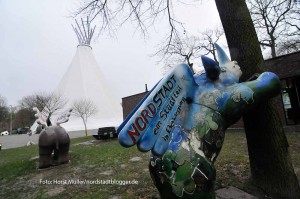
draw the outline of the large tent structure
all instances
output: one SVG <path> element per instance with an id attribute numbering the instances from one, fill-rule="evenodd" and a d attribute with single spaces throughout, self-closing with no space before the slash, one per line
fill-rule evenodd
<path id="1" fill-rule="evenodd" d="M 79 44 L 75 55 L 69 67 L 64 75 L 54 93 L 61 95 L 68 100 L 67 108 L 71 107 L 74 102 L 83 99 L 87 99 L 93 102 L 97 107 L 98 112 L 95 115 L 88 118 L 87 125 L 88 129 L 94 129 L 102 127 L 117 126 L 122 122 L 122 113 L 121 100 L 116 98 L 105 76 L 102 72 L 93 54 L 90 42 L 94 32 L 95 27 L 91 29 L 89 21 L 84 22 L 81 19 L 82 25 L 81 25 L 76 21 L 77 28 L 73 27 L 73 28 L 78 38 Z M 61 125 L 68 131 L 79 130 L 85 129 L 82 121 L 83 120 L 72 115 L 71 116 L 68 122 Z M 113 77 L 112 73 L 111 77 Z"/>

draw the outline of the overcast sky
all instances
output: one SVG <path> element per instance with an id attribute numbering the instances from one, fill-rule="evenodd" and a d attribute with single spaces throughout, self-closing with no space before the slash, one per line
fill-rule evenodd
<path id="1" fill-rule="evenodd" d="M 17 105 L 18 100 L 25 96 L 41 91 L 54 91 L 70 64 L 75 54 L 78 42 L 75 34 L 71 26 L 73 19 L 69 17 L 75 6 L 75 0 L 13 0 L 0 0 L 0 21 L 1 25 L 0 34 L 0 94 L 6 98 L 9 105 Z M 145 38 L 138 33 L 129 22 L 119 30 L 114 38 L 104 35 L 100 35 L 97 39 L 92 41 L 93 53 L 101 69 L 105 75 L 119 99 L 131 95 L 145 91 L 145 83 L 150 90 L 161 77 L 161 70 L 163 63 L 157 64 L 158 58 L 149 56 L 156 51 L 156 47 L 163 38 L 167 32 L 158 24 L 153 28 L 149 29 L 149 35 Z M 204 1 L 195 5 L 186 5 L 181 7 L 177 13 L 180 20 L 185 23 L 186 31 L 196 34 L 220 24 L 218 13 L 213 1 Z"/>

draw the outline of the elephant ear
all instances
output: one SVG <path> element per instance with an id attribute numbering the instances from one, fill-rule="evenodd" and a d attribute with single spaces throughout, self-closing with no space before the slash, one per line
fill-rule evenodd
<path id="1" fill-rule="evenodd" d="M 217 44 L 215 44 L 215 46 L 217 53 L 217 57 L 219 62 L 219 66 L 220 66 L 222 72 L 226 72 L 225 75 L 221 75 L 220 79 L 224 80 L 223 81 L 223 83 L 234 83 L 238 82 L 240 77 L 241 77 L 242 73 L 239 66 L 236 61 L 231 61 L 223 49 Z"/>
<path id="2" fill-rule="evenodd" d="M 201 55 L 201 59 L 206 73 L 206 75 L 209 79 L 213 81 L 219 78 L 219 77 L 221 70 L 218 63 L 215 61 L 211 59 L 210 58 L 203 55 L 202 57 Z"/>
<path id="3" fill-rule="evenodd" d="M 33 110 L 34 111 L 36 112 L 35 117 L 37 118 L 36 121 L 36 122 L 44 127 L 45 127 L 49 126 L 47 124 L 47 118 L 43 113 L 39 111 L 37 107 L 34 107 Z"/>
<path id="4" fill-rule="evenodd" d="M 216 43 L 215 42 L 215 47 L 217 52 L 217 56 L 219 63 L 220 66 L 224 66 L 228 64 L 228 63 L 232 61 L 228 58 L 228 57 L 224 50 Z"/>
<path id="5" fill-rule="evenodd" d="M 69 109 L 69 110 L 58 117 L 56 121 L 56 125 L 58 125 L 59 127 L 60 124 L 68 122 L 70 116 L 72 111 L 72 109 Z"/>

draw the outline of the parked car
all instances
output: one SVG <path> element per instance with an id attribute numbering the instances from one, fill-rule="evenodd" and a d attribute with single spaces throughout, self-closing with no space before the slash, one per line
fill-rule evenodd
<path id="1" fill-rule="evenodd" d="M 29 132 L 30 128 L 29 127 L 26 127 L 22 128 L 17 128 L 18 135 L 19 134 L 27 134 Z"/>
<path id="2" fill-rule="evenodd" d="M 11 135 L 18 134 L 18 133 L 17 129 L 12 129 Z"/>
<path id="3" fill-rule="evenodd" d="M 98 131 L 98 133 L 93 135 L 94 138 L 98 140 L 103 139 L 103 140 L 106 139 L 113 138 L 117 138 L 118 136 L 117 132 L 115 127 L 102 127 L 104 128 L 99 128 Z"/>
<path id="4" fill-rule="evenodd" d="M 43 129 L 42 125 L 38 125 L 36 129 L 35 134 L 40 134 Z"/>
<path id="5" fill-rule="evenodd" d="M 5 132 L 1 132 L 1 136 L 9 135 L 9 132 L 7 131 L 3 131 Z"/>

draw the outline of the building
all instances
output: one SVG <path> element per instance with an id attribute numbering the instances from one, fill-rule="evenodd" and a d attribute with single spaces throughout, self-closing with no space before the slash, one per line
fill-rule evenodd
<path id="1" fill-rule="evenodd" d="M 286 55 L 280 56 L 275 58 L 269 59 L 265 61 L 266 69 L 267 71 L 271 71 L 275 73 L 279 76 L 281 80 L 282 90 L 282 94 L 277 101 L 281 101 L 281 104 L 278 103 L 278 110 L 283 118 L 283 124 L 288 125 L 300 125 L 300 52 L 296 52 Z"/>
<path id="2" fill-rule="evenodd" d="M 122 98 L 123 115 L 123 120 L 127 119 L 126 118 L 144 97 L 148 92 L 147 85 L 146 86 L 145 92 L 144 92 L 137 94 L 129 96 Z"/>

